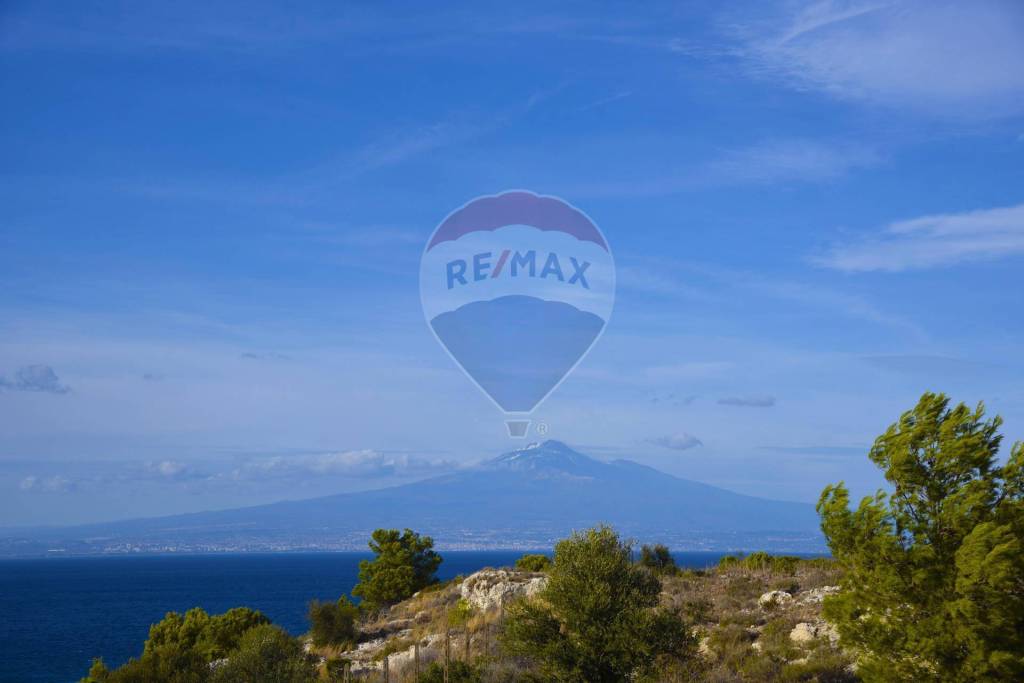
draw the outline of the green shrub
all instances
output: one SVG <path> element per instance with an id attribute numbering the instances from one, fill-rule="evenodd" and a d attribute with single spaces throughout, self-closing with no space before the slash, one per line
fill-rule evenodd
<path id="1" fill-rule="evenodd" d="M 779 679 L 780 683 L 856 683 L 861 680 L 851 669 L 851 658 L 839 651 L 829 647 L 825 647 L 811 653 L 806 662 L 789 663 L 784 666 L 780 672 Z"/>
<path id="2" fill-rule="evenodd" d="M 460 598 L 452 609 L 448 613 L 448 624 L 453 627 L 460 628 L 466 625 L 473 614 L 473 607 L 465 598 Z"/>
<path id="3" fill-rule="evenodd" d="M 265 681 L 277 683 L 310 683 L 316 680 L 315 668 L 305 655 L 298 641 L 276 626 L 265 624 L 249 630 L 241 639 L 237 648 L 230 653 L 227 661 L 215 667 L 210 678 L 211 683 L 251 683 L 257 681 Z"/>
<path id="4" fill-rule="evenodd" d="M 576 533 L 556 545 L 554 563 L 547 586 L 538 599 L 515 602 L 508 609 L 502 641 L 508 653 L 536 662 L 545 680 L 599 683 L 629 680 L 652 673 L 659 658 L 665 656 L 684 660 L 692 656 L 694 642 L 682 620 L 676 615 L 658 607 L 661 585 L 657 578 L 631 561 L 632 549 L 612 529 L 604 526 Z"/>
<path id="5" fill-rule="evenodd" d="M 311 601 L 308 607 L 308 617 L 311 625 L 310 634 L 314 645 L 320 647 L 331 645 L 349 645 L 355 641 L 357 634 L 357 629 L 356 625 L 359 613 L 358 607 L 343 596 L 336 602 L 322 602 L 315 600 Z"/>
<path id="6" fill-rule="evenodd" d="M 107 671 L 102 661 L 94 662 L 86 681 L 108 681 L 112 683 L 143 682 L 178 682 L 205 681 L 209 673 L 211 662 L 227 657 L 238 645 L 246 634 L 255 628 L 269 624 L 269 619 L 259 612 L 240 606 L 219 615 L 211 616 L 202 608 L 194 608 L 183 614 L 169 611 L 160 622 L 152 625 L 141 656 L 112 671 Z"/>
<path id="7" fill-rule="evenodd" d="M 456 660 L 450 662 L 449 670 L 447 679 L 445 678 L 443 665 L 436 662 L 430 664 L 416 679 L 416 683 L 442 683 L 446 680 L 450 683 L 482 683 L 483 677 L 479 669 L 475 666 Z"/>
<path id="8" fill-rule="evenodd" d="M 526 554 L 515 561 L 515 567 L 520 570 L 531 572 L 545 572 L 549 570 L 552 565 L 551 559 L 545 555 L 541 554 Z"/>
<path id="9" fill-rule="evenodd" d="M 723 570 L 736 569 L 743 569 L 751 571 L 764 571 L 782 574 L 793 574 L 804 560 L 795 556 L 782 556 L 772 555 L 763 551 L 756 551 L 746 556 L 725 556 L 719 560 L 718 568 Z"/>

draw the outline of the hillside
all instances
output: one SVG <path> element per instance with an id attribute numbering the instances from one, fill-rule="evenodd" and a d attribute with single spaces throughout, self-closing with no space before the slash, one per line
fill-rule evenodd
<path id="1" fill-rule="evenodd" d="M 837 631 L 821 618 L 822 598 L 837 591 L 838 571 L 829 561 L 779 561 L 787 558 L 777 558 L 761 568 L 740 562 L 704 571 L 684 571 L 662 577 L 662 603 L 685 616 L 698 643 L 698 657 L 687 667 L 688 681 L 770 680 L 856 682 L 851 657 L 839 649 Z M 371 679 L 383 670 L 386 658 L 392 681 L 410 681 L 417 667 L 424 672 L 431 662 L 443 662 L 446 645 L 452 662 L 471 661 L 484 681 L 521 680 L 530 663 L 508 657 L 499 645 L 504 607 L 513 601 L 534 596 L 545 586 L 545 575 L 505 569 L 489 569 L 425 591 L 361 622 L 359 644 L 352 649 L 307 648 L 322 661 L 350 661 L 353 674 Z M 470 616 L 464 626 L 450 627 L 450 615 L 461 608 Z M 658 677 L 658 682 L 680 680 L 678 671 Z"/>

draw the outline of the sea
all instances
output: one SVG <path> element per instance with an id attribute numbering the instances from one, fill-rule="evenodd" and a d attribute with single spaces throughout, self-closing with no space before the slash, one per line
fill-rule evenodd
<path id="1" fill-rule="evenodd" d="M 365 552 L 58 557 L 0 560 L 0 683 L 71 683 L 86 675 L 93 657 L 102 657 L 111 668 L 140 655 L 150 625 L 170 611 L 183 612 L 198 605 L 213 614 L 241 605 L 257 609 L 295 636 L 307 632 L 306 607 L 311 599 L 332 600 L 351 591 L 357 580 L 359 561 L 371 556 Z M 487 567 L 511 566 L 524 550 L 510 551 L 446 551 L 438 575 L 443 580 Z M 725 553 L 690 552 L 673 554 L 681 567 L 702 568 L 716 564 Z"/>

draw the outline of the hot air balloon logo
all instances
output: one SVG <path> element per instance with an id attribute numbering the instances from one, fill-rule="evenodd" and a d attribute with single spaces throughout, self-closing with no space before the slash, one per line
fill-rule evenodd
<path id="1" fill-rule="evenodd" d="M 509 436 L 524 437 L 528 433 L 530 413 L 567 377 L 597 341 L 611 316 L 615 292 L 614 262 L 608 243 L 593 221 L 578 209 L 560 199 L 524 191 L 511 191 L 474 199 L 445 218 L 430 237 L 421 261 L 420 286 L 425 318 L 438 341 L 470 379 L 505 413 Z"/>

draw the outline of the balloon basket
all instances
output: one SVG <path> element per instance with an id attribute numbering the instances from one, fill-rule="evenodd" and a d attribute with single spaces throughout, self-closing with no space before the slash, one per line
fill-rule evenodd
<path id="1" fill-rule="evenodd" d="M 530 420 L 507 420 L 505 422 L 508 432 L 509 438 L 524 438 L 527 436 L 531 422 Z"/>

